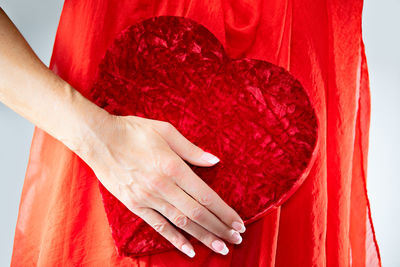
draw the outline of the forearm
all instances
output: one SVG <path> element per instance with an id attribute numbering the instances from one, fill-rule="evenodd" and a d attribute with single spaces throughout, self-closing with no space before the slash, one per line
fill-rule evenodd
<path id="1" fill-rule="evenodd" d="M 42 63 L 17 29 L 0 7 L 0 101 L 20 115 L 62 142 L 71 149 L 79 153 L 90 149 L 87 139 L 97 132 L 93 129 L 101 125 L 100 121 L 106 119 L 110 114 L 87 99 L 65 81 L 55 74 Z"/>

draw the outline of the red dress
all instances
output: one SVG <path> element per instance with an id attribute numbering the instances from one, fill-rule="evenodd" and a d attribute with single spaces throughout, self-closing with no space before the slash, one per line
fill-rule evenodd
<path id="1" fill-rule="evenodd" d="M 193 259 L 176 250 L 135 258 L 119 257 L 112 237 L 96 179 L 90 167 L 62 143 L 39 128 L 35 127 L 16 226 L 11 266 L 235 266 L 382 266 L 374 230 L 366 187 L 366 179 L 370 114 L 370 97 L 368 71 L 361 31 L 362 0 L 347 1 L 247 0 L 234 1 L 218 0 L 155 1 L 65 0 L 54 45 L 50 68 L 85 96 L 89 94 L 97 66 L 106 50 L 120 31 L 139 20 L 159 15 L 176 15 L 191 18 L 207 27 L 221 42 L 232 58 L 244 57 L 262 59 L 286 68 L 306 87 L 318 114 L 320 143 L 317 158 L 304 184 L 276 210 L 248 225 L 241 245 L 227 244 L 230 250 L 227 256 L 218 254 L 201 244 L 194 244 L 196 255 Z"/>

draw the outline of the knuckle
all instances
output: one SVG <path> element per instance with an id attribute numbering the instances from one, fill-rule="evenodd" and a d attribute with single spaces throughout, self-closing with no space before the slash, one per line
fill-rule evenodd
<path id="1" fill-rule="evenodd" d="M 171 215 L 173 211 L 170 206 L 169 204 L 154 202 L 155 201 L 151 201 L 149 204 L 149 206 L 153 209 L 157 211 L 165 217 L 167 218 L 171 218 L 172 217 Z"/>
<path id="2" fill-rule="evenodd" d="M 174 224 L 179 227 L 181 228 L 187 226 L 188 220 L 188 219 L 185 215 L 181 214 L 177 216 L 173 219 Z"/>
<path id="3" fill-rule="evenodd" d="M 175 128 L 171 123 L 167 121 L 163 121 L 161 124 L 161 130 L 164 134 L 168 134 L 172 133 L 175 129 Z"/>
<path id="4" fill-rule="evenodd" d="M 202 195 L 199 200 L 199 203 L 205 206 L 210 206 L 212 203 L 212 197 L 208 194 L 204 194 L 206 195 Z"/>
<path id="5" fill-rule="evenodd" d="M 133 212 L 137 211 L 140 207 L 141 209 L 141 206 L 138 201 L 137 201 L 133 199 L 129 199 L 127 202 L 126 206 L 129 207 L 127 208 Z"/>
<path id="6" fill-rule="evenodd" d="M 138 206 L 132 209 L 130 209 L 132 213 L 133 213 L 141 218 L 147 222 L 144 218 L 145 218 L 148 213 L 148 211 L 149 209 L 145 207 L 141 206 Z"/>
<path id="7" fill-rule="evenodd" d="M 168 205 L 162 204 L 159 205 L 155 208 L 162 214 L 166 217 L 168 218 L 170 211 L 170 209 L 166 206 Z"/>
<path id="8" fill-rule="evenodd" d="M 136 209 L 141 207 L 138 201 L 137 201 L 133 199 L 132 198 L 129 202 L 129 204 L 132 210 L 136 210 Z"/>
<path id="9" fill-rule="evenodd" d="M 141 207 L 140 202 L 139 200 L 135 199 L 132 195 L 128 194 L 124 193 L 126 194 L 121 195 L 124 196 L 120 199 L 127 208 L 133 212 L 133 211 L 138 212 Z"/>
<path id="10" fill-rule="evenodd" d="M 166 122 L 165 126 L 168 131 L 175 131 L 176 130 L 175 126 L 171 123 L 170 122 Z"/>
<path id="11" fill-rule="evenodd" d="M 181 166 L 181 162 L 177 159 L 173 158 L 169 158 L 163 162 L 162 171 L 164 175 L 168 176 L 168 177 L 177 175 L 179 171 Z"/>
<path id="12" fill-rule="evenodd" d="M 154 223 L 152 226 L 157 232 L 161 233 L 165 233 L 167 224 L 167 222 L 156 222 L 158 223 Z"/>
<path id="13" fill-rule="evenodd" d="M 156 175 L 149 179 L 149 189 L 153 191 L 154 191 L 158 192 L 164 189 L 162 188 L 165 188 L 166 184 L 166 179 L 160 175 Z"/>
<path id="14" fill-rule="evenodd" d="M 197 207 L 195 207 L 191 212 L 191 216 L 192 220 L 199 220 L 203 218 L 205 214 L 205 209 L 201 206 Z"/>
<path id="15" fill-rule="evenodd" d="M 136 200 L 132 201 L 136 203 L 136 205 L 139 205 L 139 203 L 144 203 L 148 202 L 148 201 L 152 195 L 148 191 L 144 190 L 139 190 L 141 191 L 136 192 Z"/>

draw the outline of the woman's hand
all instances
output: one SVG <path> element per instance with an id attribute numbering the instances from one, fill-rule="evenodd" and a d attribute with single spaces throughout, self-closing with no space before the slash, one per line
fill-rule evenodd
<path id="1" fill-rule="evenodd" d="M 220 160 L 193 144 L 187 139 L 170 123 L 136 116 L 122 116 L 110 115 L 95 132 L 97 143 L 87 155 L 85 160 L 92 169 L 102 184 L 130 210 L 145 221 L 180 250 L 193 257 L 195 252 L 190 253 L 192 246 L 188 240 L 174 227 L 163 216 L 169 219 L 173 224 L 189 233 L 216 252 L 226 255 L 229 251 L 221 238 L 238 245 L 241 241 L 240 233 L 230 228 L 241 229 L 240 225 L 236 226 L 233 222 L 243 222 L 235 210 L 230 207 L 199 177 L 192 170 L 184 161 L 185 160 L 196 166 L 212 166 Z M 243 226 L 241 233 L 245 230 Z"/>

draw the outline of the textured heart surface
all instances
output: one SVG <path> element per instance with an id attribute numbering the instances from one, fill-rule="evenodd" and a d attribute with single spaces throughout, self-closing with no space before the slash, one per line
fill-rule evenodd
<path id="1" fill-rule="evenodd" d="M 318 145 L 318 122 L 313 105 L 299 81 L 283 68 L 267 61 L 245 58 L 233 59 L 228 56 L 219 40 L 205 27 L 192 19 L 175 16 L 158 16 L 141 21 L 123 30 L 109 47 L 100 63 L 90 94 L 92 101 L 114 115 L 132 115 L 170 122 L 191 142 L 218 157 L 221 161 L 212 167 L 203 167 L 187 164 L 202 179 L 230 206 L 237 211 L 247 225 L 263 216 L 286 201 L 300 186 L 308 174 L 315 158 Z M 130 211 L 99 182 L 99 186 L 114 241 L 120 255 L 133 257 L 176 249 L 172 244 L 142 219 Z M 181 229 L 176 228 L 193 243 L 199 241 Z"/>

